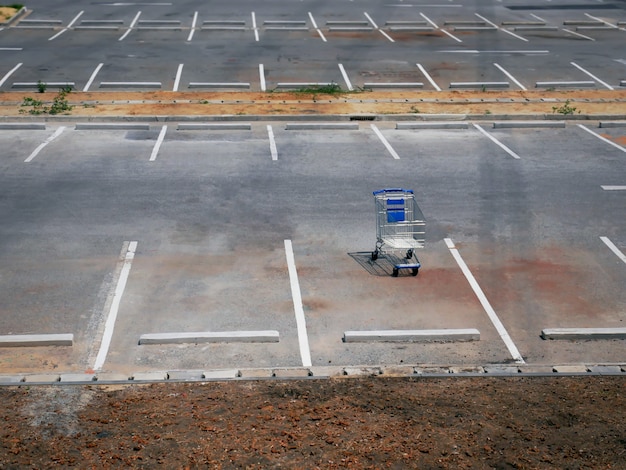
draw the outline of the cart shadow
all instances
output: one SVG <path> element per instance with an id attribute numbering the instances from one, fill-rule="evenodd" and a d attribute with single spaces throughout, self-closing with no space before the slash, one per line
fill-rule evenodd
<path id="1" fill-rule="evenodd" d="M 378 276 L 392 276 L 395 264 L 402 262 L 402 258 L 400 258 L 391 254 L 380 254 L 376 261 L 372 261 L 372 252 L 352 252 L 347 254 L 371 275 Z M 400 274 L 405 276 L 405 273 Z"/>

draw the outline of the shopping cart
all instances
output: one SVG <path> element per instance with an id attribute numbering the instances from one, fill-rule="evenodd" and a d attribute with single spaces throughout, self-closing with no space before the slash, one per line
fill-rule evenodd
<path id="1" fill-rule="evenodd" d="M 376 261 L 380 256 L 384 256 L 392 262 L 393 268 L 393 276 L 397 277 L 400 269 L 410 269 L 413 276 L 417 275 L 421 265 L 413 250 L 423 248 L 425 243 L 425 222 L 422 214 L 416 202 L 413 190 L 394 188 L 374 191 L 377 228 L 377 238 L 375 250 L 371 254 L 372 261 Z"/>

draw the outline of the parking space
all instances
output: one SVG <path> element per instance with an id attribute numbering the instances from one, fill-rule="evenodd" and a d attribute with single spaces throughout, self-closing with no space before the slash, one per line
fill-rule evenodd
<path id="1" fill-rule="evenodd" d="M 626 269 L 620 254 L 626 253 L 626 229 L 622 216 L 625 191 L 610 188 L 626 185 L 622 151 L 571 122 L 560 128 L 501 128 L 487 122 L 469 123 L 466 129 L 396 129 L 393 122 L 359 123 L 357 128 L 297 128 L 281 121 L 226 130 L 213 127 L 181 128 L 175 123 L 128 130 L 77 129 L 71 124 L 26 164 L 26 157 L 60 128 L 16 131 L 17 141 L 0 133 L 10 154 L 3 162 L 0 209 L 6 222 L 0 230 L 3 310 L 0 335 L 73 333 L 73 347 L 0 348 L 1 372 L 82 371 L 95 366 L 110 372 L 290 367 L 310 365 L 501 364 L 522 360 L 529 364 L 612 363 L 625 356 L 624 340 L 554 341 L 540 339 L 543 328 L 621 328 L 624 320 Z M 371 259 L 376 240 L 372 191 L 384 187 L 412 187 L 427 221 L 426 248 L 417 252 L 423 267 L 415 278 L 406 272 L 394 279 L 388 258 Z M 345 342 L 345 332 L 421 331 L 475 328 L 481 339 L 467 342 Z M 227 339 L 139 345 L 143 334 L 230 334 Z M 588 123 L 584 127 L 613 143 L 623 142 L 623 128 L 599 128 Z M 104 328 L 116 305 L 114 329 Z M 513 157 L 485 133 L 519 156 Z M 267 126 L 272 128 L 273 153 Z"/>
<path id="2" fill-rule="evenodd" d="M 104 66 L 89 90 L 104 89 L 99 83 L 130 82 L 130 89 L 174 88 L 177 67 L 182 63 L 186 71 L 177 90 L 185 90 L 192 84 L 231 84 L 230 88 L 264 89 L 255 70 L 260 64 L 266 67 L 269 82 L 320 83 L 331 81 L 350 88 L 337 66 L 341 63 L 355 86 L 379 82 L 413 90 L 416 83 L 424 83 L 424 89 L 449 89 L 452 83 L 476 83 L 476 89 L 506 86 L 511 89 L 558 88 L 620 88 L 626 76 L 620 53 L 626 19 L 619 9 L 597 11 L 592 3 L 587 10 L 499 5 L 486 9 L 454 3 L 437 5 L 333 5 L 332 12 L 322 6 L 292 5 L 288 11 L 273 5 L 258 6 L 246 2 L 235 12 L 214 5 L 209 12 L 205 6 L 192 2 L 179 8 L 166 4 L 115 3 L 90 5 L 81 10 L 68 7 L 50 10 L 49 6 L 35 2 L 29 15 L 0 31 L 0 50 L 11 59 L 5 67 L 5 74 L 17 64 L 24 65 L 0 86 L 3 91 L 13 90 L 13 82 L 61 81 L 74 83 L 82 90 L 98 63 Z M 431 74 L 438 86 L 434 87 L 423 71 Z M 415 70 L 416 64 L 421 64 L 424 70 Z M 141 88 L 140 83 L 153 85 Z"/>

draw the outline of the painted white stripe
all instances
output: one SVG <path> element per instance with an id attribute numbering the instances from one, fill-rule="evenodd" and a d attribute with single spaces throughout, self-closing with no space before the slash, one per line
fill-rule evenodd
<path id="1" fill-rule="evenodd" d="M 520 159 L 519 155 L 518 155 L 490 134 L 483 129 L 480 125 L 473 123 L 473 126 L 483 134 L 508 153 L 508 154 L 517 159 Z"/>
<path id="2" fill-rule="evenodd" d="M 353 89 L 353 87 L 345 70 L 343 65 L 342 64 L 338 64 L 340 71 L 346 83 L 348 90 L 352 91 Z"/>
<path id="3" fill-rule="evenodd" d="M 255 41 L 259 42 L 259 34 L 257 26 L 255 12 L 251 12 L 252 21 L 252 25 L 255 37 Z"/>
<path id="4" fill-rule="evenodd" d="M 417 63 L 416 65 L 422 73 L 436 90 L 438 91 L 442 91 L 441 89 L 427 72 L 423 66 L 421 64 Z"/>
<path id="5" fill-rule="evenodd" d="M 323 42 L 327 42 L 327 40 L 322 32 L 318 27 L 316 22 L 311 12 L 308 12 L 308 14 L 313 26 L 316 30 L 323 41 Z"/>
<path id="6" fill-rule="evenodd" d="M 589 18 L 603 23 L 607 26 L 611 27 L 615 29 L 626 30 L 625 28 L 621 28 L 598 17 L 593 16 L 587 13 L 585 13 L 585 16 L 589 17 Z"/>
<path id="7" fill-rule="evenodd" d="M 198 17 L 198 13 L 197 10 L 194 14 L 191 27 L 190 32 L 187 39 L 187 42 L 190 42 L 192 39 L 194 35 L 196 27 Z"/>
<path id="8" fill-rule="evenodd" d="M 563 28 L 562 30 L 565 32 L 578 36 L 591 41 L 595 41 L 595 39 L 585 35 L 579 33 L 574 31 L 568 30 L 570 29 Z"/>
<path id="9" fill-rule="evenodd" d="M 619 259 L 625 263 L 626 263 L 626 255 L 608 238 L 603 236 L 599 238 L 607 245 L 607 246 Z"/>
<path id="10" fill-rule="evenodd" d="M 179 86 L 183 68 L 184 64 L 179 64 L 177 71 L 175 80 L 174 84 L 173 89 L 174 92 L 178 91 Z"/>
<path id="11" fill-rule="evenodd" d="M 494 66 L 497 68 L 503 73 L 521 89 L 523 90 L 527 90 L 527 88 L 522 85 L 519 81 L 514 78 L 511 74 L 498 64 L 494 62 Z"/>
<path id="12" fill-rule="evenodd" d="M 421 12 L 419 13 L 432 27 L 433 25 L 433 28 L 437 29 L 439 28 L 437 24 L 432 21 L 432 20 L 422 13 Z"/>
<path id="13" fill-rule="evenodd" d="M 453 34 L 442 28 L 438 30 L 440 31 L 456 41 L 460 43 L 464 42 L 463 41 L 455 36 Z"/>
<path id="14" fill-rule="evenodd" d="M 375 124 L 371 124 L 371 127 L 383 144 L 387 149 L 394 159 L 400 159 L 399 155 L 398 155 L 387 140 L 382 134 Z"/>
<path id="15" fill-rule="evenodd" d="M 163 125 L 156 142 L 153 148 L 149 161 L 155 161 L 161 145 L 164 139 L 167 129 L 167 125 Z"/>
<path id="16" fill-rule="evenodd" d="M 614 88 L 591 73 L 585 69 L 574 62 L 570 62 L 571 66 L 572 65 L 590 77 L 610 90 L 614 90 Z"/>
<path id="17" fill-rule="evenodd" d="M 475 17 L 476 16 L 491 26 L 501 31 L 511 35 L 523 41 L 528 42 L 530 42 L 525 38 L 505 29 L 503 29 L 498 26 L 494 23 L 477 13 L 475 13 Z"/>
<path id="18" fill-rule="evenodd" d="M 0 51 L 20 51 L 24 49 L 20 47 L 0 47 Z M 2 30 L 1 28 L 0 31 Z"/>
<path id="19" fill-rule="evenodd" d="M 69 23 L 67 27 L 68 29 L 72 27 L 73 27 L 74 23 L 84 14 L 84 11 L 80 11 L 74 19 Z"/>
<path id="20" fill-rule="evenodd" d="M 612 185 L 603 185 L 600 187 L 604 190 L 609 191 L 619 191 L 626 190 L 626 186 Z"/>
<path id="21" fill-rule="evenodd" d="M 261 91 L 266 91 L 266 83 L 264 70 L 264 66 L 263 64 L 259 64 L 259 68 L 260 84 Z"/>
<path id="22" fill-rule="evenodd" d="M 622 151 L 622 152 L 626 152 L 626 148 L 625 148 L 598 134 L 593 131 L 585 126 L 581 124 L 578 124 L 578 127 L 584 130 L 590 134 L 601 140 L 614 147 Z"/>
<path id="23" fill-rule="evenodd" d="M 531 16 L 539 21 L 546 23 L 546 20 L 533 13 L 531 13 L 530 16 Z"/>
<path id="24" fill-rule="evenodd" d="M 83 93 L 84 92 L 88 91 L 90 87 L 95 79 L 95 78 L 103 66 L 103 63 L 100 63 L 96 68 L 90 77 L 88 81 L 83 89 Z"/>
<path id="25" fill-rule="evenodd" d="M 365 16 L 372 25 L 374 29 L 376 29 L 391 42 L 396 42 L 389 35 L 378 27 L 378 26 L 367 12 L 363 12 Z"/>
<path id="26" fill-rule="evenodd" d="M 32 152 L 23 162 L 27 163 L 31 162 L 41 151 L 44 148 L 50 143 L 63 133 L 66 127 L 61 126 L 49 137 Z"/>
<path id="27" fill-rule="evenodd" d="M 504 326 L 479 285 L 450 238 L 444 240 L 450 252 L 458 264 L 491 321 L 516 363 L 525 363 L 525 362 Z"/>
<path id="28" fill-rule="evenodd" d="M 100 347 L 93 368 L 96 371 L 101 370 L 105 362 L 112 338 L 122 296 L 123 295 L 137 247 L 137 241 L 132 241 L 128 243 L 128 248 L 123 260 L 123 264 L 115 290 L 114 295 L 106 322 Z"/>
<path id="29" fill-rule="evenodd" d="M 68 25 L 68 26 L 60 31 L 59 32 L 48 39 L 50 41 L 54 40 L 56 38 L 67 31 L 67 30 L 71 28 L 76 21 L 83 15 L 84 11 L 81 11 Z"/>
<path id="30" fill-rule="evenodd" d="M 499 29 L 499 30 L 512 36 L 525 42 L 529 42 L 529 40 L 513 32 L 506 29 L 500 28 Z"/>
<path id="31" fill-rule="evenodd" d="M 272 127 L 271 125 L 267 125 L 268 136 L 269 138 L 271 156 L 273 161 L 277 161 L 278 159 L 277 147 L 276 144 Z"/>
<path id="32" fill-rule="evenodd" d="M 23 65 L 23 63 L 18 63 L 17 65 L 6 74 L 5 75 L 0 81 L 0 87 L 4 84 L 11 75 Z"/>
<path id="33" fill-rule="evenodd" d="M 300 289 L 291 240 L 284 240 L 285 249 L 293 301 L 297 328 L 300 351 L 303 367 L 309 367 L 312 365 L 305 318 Z"/>
<path id="34" fill-rule="evenodd" d="M 119 41 L 121 41 L 125 39 L 130 33 L 136 24 L 142 12 L 140 11 L 138 11 L 138 12 L 131 23 L 128 29 L 118 40 Z"/>
<path id="35" fill-rule="evenodd" d="M 499 27 L 494 23 L 477 13 L 475 13 L 475 17 L 476 16 L 494 28 L 499 29 Z"/>

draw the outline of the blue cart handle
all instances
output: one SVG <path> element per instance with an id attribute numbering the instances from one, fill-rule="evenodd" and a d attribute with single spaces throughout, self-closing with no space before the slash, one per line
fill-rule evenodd
<path id="1" fill-rule="evenodd" d="M 384 189 L 378 190 L 373 192 L 373 195 L 377 195 L 386 193 L 399 192 L 400 192 L 412 194 L 415 192 L 413 190 L 409 190 L 400 188 L 386 188 L 388 189 Z"/>

